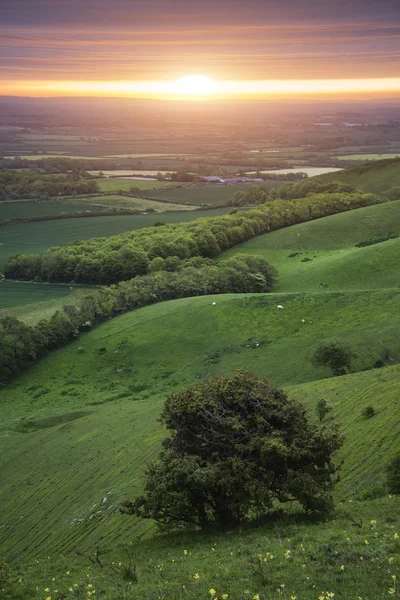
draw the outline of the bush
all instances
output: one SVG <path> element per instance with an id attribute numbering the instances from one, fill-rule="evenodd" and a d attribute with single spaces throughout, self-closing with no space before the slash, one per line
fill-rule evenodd
<path id="1" fill-rule="evenodd" d="M 146 472 L 145 494 L 133 501 L 124 501 L 122 511 L 155 520 L 163 527 L 190 526 L 203 528 L 210 526 L 230 527 L 250 517 L 265 514 L 278 502 L 284 503 L 296 500 L 308 511 L 328 513 L 333 509 L 332 489 L 335 471 L 332 456 L 342 443 L 342 438 L 336 426 L 329 429 L 313 425 L 309 422 L 305 408 L 301 404 L 289 399 L 283 391 L 273 387 L 265 378 L 259 379 L 250 373 L 236 370 L 232 376 L 214 378 L 196 387 L 168 397 L 160 420 L 172 434 L 163 443 L 164 449 L 157 463 L 150 464 Z"/>
<path id="2" fill-rule="evenodd" d="M 389 493 L 400 494 L 400 451 L 389 463 L 386 470 L 387 474 L 387 485 Z"/>
<path id="3" fill-rule="evenodd" d="M 317 348 L 312 358 L 312 363 L 316 366 L 327 366 L 331 368 L 335 376 L 343 375 L 349 372 L 354 355 L 350 348 L 339 341 L 333 340 L 334 341 L 322 342 Z"/>
<path id="4" fill-rule="evenodd" d="M 320 421 L 321 422 L 326 415 L 327 414 L 332 411 L 332 407 L 330 403 L 325 399 L 322 399 L 317 402 L 316 409 L 316 411 Z"/>
<path id="5" fill-rule="evenodd" d="M 375 409 L 371 406 L 368 406 L 364 408 L 362 412 L 362 416 L 366 419 L 372 418 L 376 413 Z"/>

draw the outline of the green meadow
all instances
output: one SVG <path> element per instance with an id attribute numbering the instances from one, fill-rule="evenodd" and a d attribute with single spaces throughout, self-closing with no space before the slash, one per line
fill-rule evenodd
<path id="1" fill-rule="evenodd" d="M 25 282 L 18 283 L 14 282 L 0 281 L 0 316 L 1 314 L 1 309 L 9 308 L 39 302 L 44 302 L 56 300 L 63 298 L 69 295 L 70 291 L 69 286 L 65 286 L 46 284 L 36 284 Z"/>
<path id="2" fill-rule="evenodd" d="M 113 191 L 118 192 L 119 190 L 128 191 L 134 187 L 143 190 L 150 190 L 177 186 L 175 182 L 146 180 L 134 179 L 127 179 L 119 177 L 105 177 L 96 179 L 95 180 L 101 192 L 111 192 Z"/>
<path id="3" fill-rule="evenodd" d="M 348 169 L 338 172 L 325 174 L 320 176 L 319 180 L 325 183 L 329 181 L 340 181 L 354 186 L 366 192 L 377 193 L 382 194 L 394 187 L 400 186 L 400 158 L 394 158 L 391 160 L 386 160 L 374 161 L 356 168 Z"/>
<path id="4" fill-rule="evenodd" d="M 385 486 L 386 461 L 400 451 L 400 320 L 399 257 L 400 201 L 360 209 L 289 227 L 251 240 L 219 256 L 219 260 L 238 253 L 261 254 L 279 269 L 279 281 L 272 294 L 232 294 L 189 298 L 161 303 L 124 314 L 80 336 L 77 340 L 36 363 L 0 391 L 1 412 L 0 443 L 4 463 L 0 483 L 0 554 L 13 569 L 12 600 L 71 599 L 140 600 L 294 600 L 386 600 L 399 597 L 400 557 L 400 511 L 398 497 L 388 495 Z M 120 514 L 118 503 L 143 491 L 143 470 L 157 455 L 165 432 L 157 420 L 166 396 L 219 374 L 227 374 L 240 367 L 264 376 L 308 407 L 311 419 L 316 419 L 315 406 L 323 398 L 333 405 L 325 424 L 338 423 L 346 439 L 337 459 L 343 462 L 335 491 L 336 513 L 323 523 L 291 506 L 283 513 L 246 523 L 234 531 L 160 535 L 153 524 Z M 311 359 L 319 342 L 338 338 L 351 347 L 354 356 L 349 375 L 333 378 L 328 368 L 314 366 Z M 29 306 L 13 309 L 23 320 L 36 319 L 48 304 L 37 302 L 35 314 Z M 363 409 L 372 405 L 376 415 L 366 420 Z M 84 291 L 73 288 L 69 302 Z M 63 300 L 55 298 L 52 310 Z M 13 225 L 1 231 L 18 230 Z"/>

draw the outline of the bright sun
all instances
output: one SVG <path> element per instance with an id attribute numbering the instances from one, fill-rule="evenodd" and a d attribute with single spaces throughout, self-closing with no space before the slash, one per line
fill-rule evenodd
<path id="1" fill-rule="evenodd" d="M 207 95 L 212 93 L 216 91 L 216 83 L 208 77 L 201 75 L 189 75 L 181 78 L 175 84 L 176 92 L 180 94 L 191 95 Z"/>

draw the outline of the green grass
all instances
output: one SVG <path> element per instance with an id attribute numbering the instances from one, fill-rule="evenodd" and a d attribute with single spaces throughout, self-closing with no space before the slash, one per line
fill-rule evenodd
<path id="1" fill-rule="evenodd" d="M 50 301 L 64 298 L 70 294 L 69 286 L 63 286 L 47 284 L 21 283 L 0 281 L 0 309 L 14 307 L 33 303 Z M 0 310 L 0 316 L 2 311 Z"/>
<path id="2" fill-rule="evenodd" d="M 62 212 L 69 212 L 69 213 L 82 210 L 82 206 L 77 203 L 56 203 L 48 202 L 26 201 L 15 201 L 11 202 L 0 202 L 0 220 L 12 219 L 16 218 L 27 217 L 42 216 L 54 214 L 58 214 Z"/>
<path id="3" fill-rule="evenodd" d="M 173 212 L 142 215 L 127 215 L 119 216 L 67 219 L 61 220 L 10 225 L 1 229 L 0 266 L 4 264 L 9 254 L 30 253 L 43 253 L 47 248 L 61 245 L 74 240 L 95 237 L 108 236 L 144 227 L 152 227 L 156 221 L 162 220 L 167 223 L 174 223 L 212 216 L 220 216 L 230 211 L 227 207 L 208 211 L 197 211 Z"/>
<path id="4" fill-rule="evenodd" d="M 370 366 L 387 346 L 396 357 L 400 352 L 399 329 L 395 323 L 399 312 L 400 294 L 390 291 L 347 294 L 233 296 L 195 298 L 163 303 L 122 316 L 98 328 L 37 364 L 0 392 L 2 419 L 0 435 L 3 464 L 0 491 L 2 497 L 0 521 L 4 523 L 2 553 L 8 558 L 37 557 L 71 550 L 75 547 L 92 548 L 99 542 L 110 548 L 116 543 L 127 542 L 149 526 L 114 513 L 119 500 L 136 494 L 142 489 L 142 467 L 156 455 L 164 433 L 157 420 L 165 395 L 218 373 L 226 373 L 237 367 L 249 368 L 256 373 L 266 375 L 276 384 L 289 387 L 291 395 L 303 399 L 312 411 L 319 397 L 327 398 L 334 407 L 333 418 L 342 424 L 346 439 L 342 454 L 346 459 L 337 493 L 337 499 L 361 498 L 381 485 L 385 457 L 396 450 L 393 434 L 399 431 L 398 366 L 336 378 L 318 379 L 329 374 L 325 369 L 312 367 L 310 356 L 322 337 L 341 337 L 358 352 L 357 368 Z M 361 418 L 361 411 L 369 402 L 377 408 L 377 415 L 368 422 Z M 285 307 L 284 312 L 276 309 L 277 298 Z M 308 318 L 306 326 L 299 323 L 302 317 Z M 76 412 L 88 413 L 75 419 Z"/>
<path id="5" fill-rule="evenodd" d="M 355 247 L 359 242 L 379 240 L 389 233 L 400 236 L 400 201 L 388 203 L 356 210 L 301 224 L 261 236 L 235 247 L 220 255 L 219 259 L 228 258 L 238 253 L 258 254 L 264 256 L 278 269 L 279 282 L 274 291 L 284 292 L 329 291 L 373 289 L 389 287 L 398 288 L 400 284 L 398 276 L 400 268 L 400 238 L 390 240 L 361 248 Z"/>
<path id="6" fill-rule="evenodd" d="M 49 319 L 56 310 L 60 310 L 65 304 L 73 304 L 79 301 L 82 295 L 88 292 L 88 288 L 74 286 L 71 290 L 69 285 L 47 285 L 23 282 L 24 283 L 0 281 L 0 316 L 9 315 L 19 319 L 29 325 L 34 325 L 42 319 Z"/>
<path id="7" fill-rule="evenodd" d="M 129 191 L 133 186 L 142 190 L 152 190 L 155 188 L 162 188 L 174 186 L 176 184 L 172 182 L 154 181 L 149 181 L 134 179 L 124 179 L 117 177 L 111 177 L 107 178 L 99 178 L 95 180 L 101 192 L 120 191 L 118 190 Z"/>
<path id="8" fill-rule="evenodd" d="M 378 193 L 382 193 L 394 187 L 400 186 L 400 158 L 390 160 L 380 161 L 374 161 L 356 168 L 343 170 L 340 172 L 324 174 L 319 178 L 321 182 L 336 181 L 340 181 L 354 186 L 366 192 Z"/>
<path id="9" fill-rule="evenodd" d="M 100 595 L 107 600 L 175 600 L 211 598 L 210 589 L 229 595 L 228 600 L 280 600 L 317 600 L 326 590 L 335 594 L 334 600 L 385 600 L 399 596 L 392 575 L 400 577 L 400 510 L 397 498 L 384 495 L 385 464 L 400 448 L 400 403 L 398 394 L 400 373 L 400 343 L 399 238 L 356 249 L 355 244 L 390 233 L 400 233 L 400 201 L 344 213 L 267 234 L 225 253 L 222 258 L 237 252 L 262 253 L 280 268 L 280 285 L 273 294 L 235 294 L 182 299 L 146 307 L 111 320 L 32 366 L 1 392 L 0 448 L 3 458 L 0 486 L 1 555 L 15 565 L 14 600 L 64 597 L 69 600 Z M 337 508 L 334 520 L 319 523 L 290 509 L 285 517 L 248 524 L 233 532 L 156 536 L 152 524 L 119 514 L 118 502 L 143 490 L 143 469 L 157 454 L 165 432 L 157 421 L 165 396 L 219 374 L 226 374 L 239 367 L 264 375 L 308 407 L 312 418 L 316 420 L 315 405 L 323 397 L 334 407 L 326 422 L 338 422 L 346 438 L 338 459 L 344 461 L 335 494 Z M 327 368 L 313 366 L 311 357 L 321 339 L 341 339 L 355 351 L 351 374 L 333 378 Z M 26 320 L 47 310 L 47 302 L 36 304 L 36 315 L 29 306 L 15 309 Z M 92 556 L 99 547 L 103 569 L 72 553 L 75 548 Z M 137 583 L 128 583 L 133 578 L 124 545 L 136 567 Z M 372 404 L 377 414 L 371 419 L 362 418 L 362 410 Z M 387 367 L 370 368 L 380 358 Z M 83 291 L 73 289 L 71 300 Z M 318 286 L 328 281 L 328 288 Z"/>
<path id="10" fill-rule="evenodd" d="M 181 202 L 199 205 L 219 205 L 227 203 L 237 191 L 247 191 L 251 184 L 225 185 L 204 185 L 195 185 L 179 188 L 170 188 L 163 190 L 152 190 L 145 193 L 153 198 L 161 198 L 176 202 Z M 266 181 L 262 186 L 268 189 L 275 188 L 284 182 Z"/>

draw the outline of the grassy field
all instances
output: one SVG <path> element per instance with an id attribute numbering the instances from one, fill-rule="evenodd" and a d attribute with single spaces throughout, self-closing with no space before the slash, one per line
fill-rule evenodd
<path id="1" fill-rule="evenodd" d="M 382 193 L 394 187 L 400 186 L 400 158 L 387 161 L 374 161 L 368 164 L 352 169 L 347 169 L 340 172 L 324 174 L 320 178 L 320 182 L 335 181 L 341 181 L 362 189 L 363 191 L 375 193 Z"/>
<path id="2" fill-rule="evenodd" d="M 47 284 L 21 283 L 0 281 L 0 316 L 2 313 L 1 309 L 16 307 L 23 305 L 41 302 L 47 302 L 64 298 L 70 294 L 70 290 L 69 286 L 64 286 Z"/>
<path id="3" fill-rule="evenodd" d="M 110 177 L 108 178 L 101 178 L 95 179 L 100 191 L 103 192 L 120 191 L 118 190 L 129 191 L 133 186 L 142 190 L 152 190 L 155 188 L 164 188 L 176 186 L 176 183 L 172 182 L 154 181 L 149 181 L 137 179 L 123 179 L 119 177 Z"/>
<path id="4" fill-rule="evenodd" d="M 223 255 L 222 259 L 237 252 L 263 254 L 280 267 L 280 282 L 272 294 L 234 294 L 183 299 L 154 305 L 120 316 L 82 335 L 79 339 L 37 363 L 1 391 L 0 447 L 3 458 L 0 486 L 0 522 L 2 526 L 0 553 L 15 569 L 14 600 L 64 597 L 73 600 L 102 597 L 108 600 L 199 600 L 228 594 L 228 600 L 330 600 L 382 600 L 399 597 L 397 583 L 400 576 L 400 506 L 397 498 L 385 494 L 385 464 L 400 448 L 400 405 L 398 389 L 400 374 L 400 293 L 398 280 L 400 248 L 398 238 L 379 242 L 381 235 L 400 234 L 400 200 L 302 224 L 261 236 Z M 337 509 L 334 519 L 322 523 L 297 513 L 295 504 L 285 517 L 262 520 L 229 533 L 155 535 L 154 525 L 118 513 L 118 502 L 141 493 L 144 467 L 156 456 L 165 433 L 157 420 L 166 395 L 219 374 L 226 374 L 239 367 L 264 375 L 308 407 L 312 419 L 316 419 L 315 405 L 323 397 L 333 406 L 327 422 L 338 422 L 346 438 L 338 459 L 344 461 L 335 494 Z M 313 366 L 311 358 L 321 339 L 342 339 L 355 353 L 351 374 L 333 378 L 328 368 Z M 99 547 L 103 568 L 73 553 L 74 548 L 92 557 Z M 375 417 L 366 420 L 361 413 L 370 404 L 376 409 Z M 376 243 L 355 249 L 355 244 L 373 239 Z M 371 368 L 378 359 L 384 361 L 384 368 Z M 29 307 L 17 309 L 29 319 Z"/>
<path id="5" fill-rule="evenodd" d="M 26 201 L 14 201 L 12 202 L 0 202 L 0 220 L 4 220 L 9 219 L 25 217 L 41 216 L 53 214 L 59 214 L 62 212 L 69 212 L 69 213 L 82 210 L 82 206 L 78 203 L 48 202 Z"/>
<path id="6" fill-rule="evenodd" d="M 178 188 L 170 188 L 163 190 L 153 190 L 144 193 L 154 198 L 163 198 L 175 202 L 183 202 L 198 205 L 219 205 L 224 204 L 231 199 L 235 192 L 240 191 L 247 191 L 251 184 L 225 185 L 209 185 L 204 184 L 200 185 L 192 185 L 188 187 Z M 285 182 L 267 181 L 262 185 L 267 189 L 278 187 Z"/>
<path id="7" fill-rule="evenodd" d="M 366 289 L 379 289 L 383 287 L 399 288 L 400 282 L 398 276 L 400 269 L 400 237 L 383 241 L 388 235 L 400 236 L 400 201 L 396 201 L 348 212 L 301 224 L 255 238 L 220 255 L 220 259 L 228 258 L 238 253 L 258 254 L 264 256 L 279 270 L 279 284 L 275 290 L 280 292 L 331 291 Z M 373 242 L 368 247 L 355 247 L 361 242 Z"/>
<path id="8" fill-rule="evenodd" d="M 311 410 L 322 395 L 334 405 L 333 417 L 343 425 L 347 440 L 342 452 L 347 459 L 336 495 L 339 500 L 361 499 L 381 484 L 384 459 L 399 445 L 387 431 L 399 432 L 398 366 L 351 375 L 338 379 L 320 379 L 329 375 L 325 369 L 312 367 L 310 357 L 321 338 L 340 337 L 357 350 L 357 369 L 370 366 L 387 346 L 395 357 L 400 353 L 399 325 L 396 321 L 400 306 L 400 293 L 390 291 L 364 293 L 233 296 L 195 298 L 163 303 L 122 316 L 84 335 L 80 339 L 37 364 L 0 392 L 3 419 L 0 434 L 3 462 L 1 520 L 5 524 L 2 551 L 7 558 L 36 557 L 66 551 L 77 546 L 90 549 L 99 542 L 109 547 L 117 541 L 128 541 L 149 525 L 128 520 L 115 512 L 119 500 L 140 492 L 142 467 L 158 450 L 164 432 L 156 422 L 165 395 L 219 373 L 227 373 L 239 366 L 267 376 L 274 384 L 288 386 L 291 394 L 305 401 Z M 377 408 L 377 417 L 367 422 L 361 418 L 361 410 L 370 402 Z M 285 306 L 285 311 L 276 311 L 277 300 Z M 307 318 L 307 325 L 301 325 L 301 318 Z M 368 436 L 368 447 L 363 443 Z"/>
<path id="9" fill-rule="evenodd" d="M 140 228 L 153 226 L 155 222 L 161 220 L 167 223 L 174 223 L 212 216 L 220 216 L 229 212 L 228 207 L 206 211 L 198 211 L 172 212 L 142 215 L 128 215 L 118 216 L 68 219 L 12 225 L 0 229 L 0 266 L 4 264 L 9 254 L 30 253 L 43 253 L 48 247 L 58 246 L 77 239 L 87 239 L 93 237 L 111 236 L 115 234 Z M 147 207 L 149 202 L 145 201 Z"/>
<path id="10" fill-rule="evenodd" d="M 329 173 L 333 173 L 337 172 L 341 170 L 340 168 L 328 167 L 310 167 L 301 165 L 299 166 L 295 166 L 291 168 L 285 169 L 277 169 L 263 170 L 259 172 L 266 174 L 270 173 L 285 174 L 289 173 L 302 172 L 307 173 L 308 177 L 312 177 Z M 255 171 L 247 173 L 250 175 L 255 173 Z"/>

